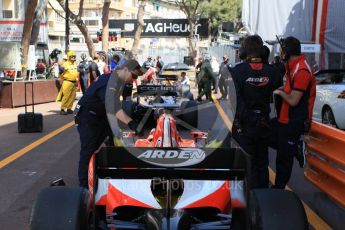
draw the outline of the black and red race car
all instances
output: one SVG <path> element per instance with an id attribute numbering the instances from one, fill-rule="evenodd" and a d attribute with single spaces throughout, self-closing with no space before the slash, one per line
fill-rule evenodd
<path id="1" fill-rule="evenodd" d="M 307 229 L 308 225 L 303 207 L 297 196 L 293 192 L 271 189 L 251 190 L 247 187 L 246 180 L 248 165 L 247 155 L 239 147 L 223 148 L 208 148 L 207 144 L 202 148 L 198 146 L 198 141 L 207 138 L 207 132 L 191 132 L 191 138 L 182 138 L 177 128 L 175 118 L 168 112 L 164 112 L 159 117 L 155 127 L 145 139 L 136 139 L 133 147 L 108 147 L 104 146 L 94 153 L 89 166 L 89 190 L 57 186 L 50 187 L 41 191 L 34 207 L 31 222 L 31 229 L 210 229 Z M 123 132 L 124 138 L 135 138 L 134 134 L 129 132 Z"/>
<path id="2" fill-rule="evenodd" d="M 220 145 L 214 145 L 213 134 L 197 129 L 195 119 L 200 119 L 198 111 L 204 106 L 213 105 L 209 103 L 183 108 L 177 101 L 175 92 L 160 86 L 138 89 L 145 103 L 140 102 L 134 105 L 132 100 L 125 111 L 146 120 L 153 114 L 154 126 L 144 126 L 145 131 L 143 136 L 138 136 L 122 127 L 114 118 L 113 122 L 108 116 L 112 129 L 116 131 L 114 141 L 116 147 L 103 145 L 92 156 L 89 166 L 89 189 L 61 186 L 54 186 L 43 189 L 39 194 L 33 209 L 30 225 L 32 230 L 45 229 L 72 229 L 151 229 L 155 230 L 166 229 L 278 229 L 308 229 L 308 223 L 302 203 L 294 193 L 288 191 L 272 189 L 250 189 L 247 182 L 250 166 L 249 156 L 233 141 Z M 204 111 L 200 114 L 209 115 L 205 120 L 218 115 Z M 222 129 L 216 128 L 216 133 L 221 133 Z M 60 180 L 53 185 L 63 185 Z M 228 131 L 222 122 L 220 126 Z M 192 130 L 186 131 L 183 126 Z M 234 103 L 228 103 L 235 107 Z"/>

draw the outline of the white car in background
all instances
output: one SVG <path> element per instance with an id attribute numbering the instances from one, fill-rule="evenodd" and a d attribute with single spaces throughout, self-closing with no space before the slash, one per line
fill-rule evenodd
<path id="1" fill-rule="evenodd" d="M 315 105 L 314 103 L 313 118 L 314 120 L 336 127 L 340 129 L 345 129 L 345 69 L 339 70 L 333 70 L 323 70 L 319 71 L 315 74 L 317 83 Z"/>

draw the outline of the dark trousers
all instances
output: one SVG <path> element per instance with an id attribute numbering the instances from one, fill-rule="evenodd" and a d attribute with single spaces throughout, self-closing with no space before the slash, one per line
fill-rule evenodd
<path id="1" fill-rule="evenodd" d="M 197 83 L 198 89 L 198 97 L 200 95 L 203 89 L 203 83 L 204 85 L 203 81 L 199 80 L 198 85 Z"/>
<path id="2" fill-rule="evenodd" d="M 212 83 L 213 89 L 216 93 L 218 92 L 219 84 L 219 80 L 218 75 L 219 77 L 218 73 L 213 73 L 213 81 Z"/>
<path id="3" fill-rule="evenodd" d="M 269 164 L 268 155 L 269 135 L 265 135 L 266 131 L 254 125 L 243 125 L 241 134 L 239 134 L 234 127 L 232 132 L 234 139 L 238 142 L 245 152 L 249 154 L 251 158 L 250 162 L 249 185 L 251 189 L 260 188 L 268 188 L 269 182 L 269 175 L 268 166 Z"/>
<path id="4" fill-rule="evenodd" d="M 202 84 L 202 88 L 201 92 L 198 97 L 201 98 L 202 98 L 204 94 L 205 95 L 207 100 L 211 100 L 212 98 L 211 96 L 212 92 L 211 87 L 212 83 L 212 79 L 208 80 L 203 79 L 201 80 Z"/>
<path id="5" fill-rule="evenodd" d="M 277 119 L 271 121 L 273 133 L 270 146 L 277 150 L 276 163 L 276 172 L 275 187 L 278 188 L 284 189 L 288 182 L 291 176 L 292 169 L 293 167 L 294 157 L 298 152 L 298 144 L 302 134 L 304 130 L 304 126 L 303 122 L 295 122 L 292 124 L 283 124 L 278 122 Z"/>
<path id="6" fill-rule="evenodd" d="M 226 98 L 228 94 L 228 85 L 227 81 L 224 77 L 220 77 L 219 82 L 219 89 L 222 95 L 222 98 Z"/>
<path id="7" fill-rule="evenodd" d="M 80 72 L 79 74 L 79 78 L 78 79 L 81 89 L 83 96 L 86 90 L 84 79 L 84 74 L 85 74 L 84 72 Z"/>
<path id="8" fill-rule="evenodd" d="M 88 111 L 84 110 L 79 112 L 78 126 L 77 127 L 80 137 L 81 146 L 79 163 L 78 170 L 79 183 L 81 187 L 88 188 L 88 167 L 90 159 L 93 153 L 99 148 L 106 138 L 108 136 L 112 137 L 111 130 L 108 124 L 107 118 L 100 119 L 91 114 Z"/>

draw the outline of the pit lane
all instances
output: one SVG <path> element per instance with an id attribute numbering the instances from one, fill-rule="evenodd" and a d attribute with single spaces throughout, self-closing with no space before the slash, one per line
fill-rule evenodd
<path id="1" fill-rule="evenodd" d="M 72 126 L 65 129 L 40 143 L 34 148 L 27 150 L 24 154 L 10 162 L 3 164 L 3 168 L 0 169 L 0 188 L 1 196 L 0 217 L 1 229 L 28 229 L 31 209 L 38 192 L 43 188 L 47 186 L 55 179 L 62 177 L 69 186 L 78 186 L 77 169 L 80 148 L 79 143 L 79 136 L 76 127 Z M 0 162 L 17 152 L 27 148 L 27 146 L 57 130 L 72 121 L 73 116 L 61 116 L 55 113 L 57 107 L 56 103 L 50 103 L 36 110 L 44 113 L 44 132 L 40 134 L 18 134 L 17 130 L 16 115 L 21 109 L 14 110 L 5 121 L 0 122 L 1 129 L 0 138 Z M 289 185 L 312 210 L 316 206 L 313 199 L 314 193 L 319 191 L 304 179 L 303 172 L 295 163 L 291 181 Z M 199 118 L 198 124 L 200 130 L 206 130 L 210 128 L 215 121 L 216 116 L 213 115 L 220 112 L 220 107 L 224 107 L 224 102 L 213 104 L 205 103 L 206 107 L 198 112 L 203 114 Z M 330 227 L 316 215 L 309 216 L 309 221 L 311 225 L 311 229 L 330 229 Z M 270 150 L 270 163 L 273 169 L 270 174 L 271 181 L 274 175 L 274 167 L 275 153 Z M 0 110 L 0 115 L 5 111 Z"/>

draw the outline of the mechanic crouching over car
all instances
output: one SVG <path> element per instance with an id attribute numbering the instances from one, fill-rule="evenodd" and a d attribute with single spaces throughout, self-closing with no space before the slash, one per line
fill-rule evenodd
<path id="1" fill-rule="evenodd" d="M 246 51 L 247 55 L 247 59 L 242 63 L 236 65 L 231 71 L 232 77 L 234 81 L 236 90 L 237 106 L 232 132 L 234 138 L 240 145 L 251 157 L 251 167 L 249 181 L 250 188 L 267 188 L 269 184 L 268 159 L 268 147 L 271 133 L 269 125 L 270 103 L 270 99 L 273 91 L 279 87 L 279 74 L 275 68 L 263 62 L 262 58 L 263 46 L 263 42 L 260 36 L 254 35 L 246 38 L 243 43 L 243 47 Z"/>
<path id="2" fill-rule="evenodd" d="M 80 186 L 83 187 L 88 188 L 88 167 L 89 161 L 94 151 L 100 147 L 107 137 L 112 137 L 112 132 L 107 117 L 105 103 L 106 97 L 107 85 L 111 83 L 110 89 L 114 90 L 115 103 L 118 103 L 115 107 L 114 114 L 118 120 L 125 124 L 127 124 L 130 129 L 137 132 L 138 124 L 127 115 L 121 107 L 120 97 L 126 83 L 131 83 L 144 73 L 137 60 L 127 60 L 122 66 L 117 68 L 112 74 L 105 74 L 100 76 L 88 89 L 78 103 L 76 110 L 76 114 L 75 119 L 80 137 L 81 147 L 78 174 Z"/>

